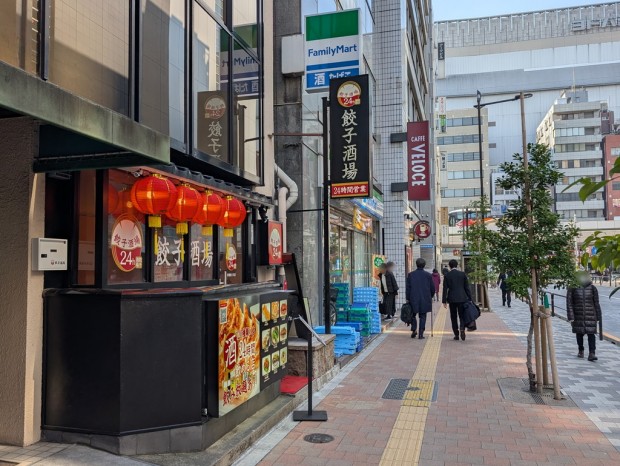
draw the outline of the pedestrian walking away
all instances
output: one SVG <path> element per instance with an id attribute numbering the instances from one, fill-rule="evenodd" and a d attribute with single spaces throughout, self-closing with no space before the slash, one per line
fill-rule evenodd
<path id="1" fill-rule="evenodd" d="M 396 305 L 395 303 L 399 288 L 393 271 L 394 267 L 394 262 L 387 262 L 387 264 L 382 264 L 379 275 L 381 282 L 381 290 L 383 298 L 383 312 L 386 316 L 386 319 L 390 319 L 394 317 L 396 310 Z"/>
<path id="2" fill-rule="evenodd" d="M 458 264 L 456 260 L 452 259 L 449 263 L 450 270 L 444 278 L 442 296 L 442 300 L 444 307 L 448 307 L 449 303 L 451 323 L 454 335 L 454 340 L 459 340 L 459 338 L 464 341 L 466 337 L 463 312 L 463 304 L 472 300 L 471 293 L 467 276 L 464 272 L 457 270 Z"/>
<path id="3" fill-rule="evenodd" d="M 439 293 L 441 281 L 441 277 L 437 270 L 438 269 L 433 269 L 432 276 L 434 286 L 435 290 L 434 297 L 436 301 L 439 301 Z"/>
<path id="4" fill-rule="evenodd" d="M 498 278 L 497 284 L 500 288 L 502 293 L 502 306 L 506 306 L 511 307 L 511 291 L 508 282 L 511 274 L 506 272 L 501 272 Z"/>
<path id="5" fill-rule="evenodd" d="M 417 334 L 419 339 L 424 339 L 425 326 L 427 313 L 432 311 L 432 300 L 435 293 L 435 289 L 432 275 L 424 270 L 427 262 L 422 258 L 417 258 L 416 263 L 417 269 L 409 274 L 406 281 L 406 301 L 410 304 L 412 311 L 412 316 L 411 321 L 412 331 L 411 338 L 415 338 Z M 419 327 L 416 318 L 416 314 L 418 314 L 419 320 Z"/>
<path id="6" fill-rule="evenodd" d="M 596 353 L 596 344 L 597 324 L 601 319 L 601 306 L 600 308 L 598 289 L 592 283 L 588 272 L 581 272 L 576 276 L 579 286 L 575 288 L 569 288 L 566 295 L 567 303 L 567 317 L 572 326 L 572 330 L 576 335 L 578 347 L 578 358 L 584 358 L 584 336 L 587 335 L 589 351 L 588 361 L 594 361 L 598 360 Z"/>

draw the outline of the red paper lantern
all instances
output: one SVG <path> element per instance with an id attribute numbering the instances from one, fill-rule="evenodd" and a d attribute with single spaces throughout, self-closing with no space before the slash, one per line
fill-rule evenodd
<path id="1" fill-rule="evenodd" d="M 222 220 L 224 213 L 225 203 L 221 196 L 209 190 L 201 194 L 203 201 L 202 209 L 198 213 L 192 220 L 196 223 L 202 225 L 202 234 L 206 236 L 211 236 L 213 233 L 213 225 L 218 223 Z"/>
<path id="2" fill-rule="evenodd" d="M 161 215 L 165 213 L 175 205 L 177 197 L 177 190 L 173 182 L 157 173 L 140 179 L 135 182 L 131 190 L 131 200 L 134 206 L 139 212 L 149 215 L 148 220 L 148 226 L 152 228 L 161 228 Z"/>
<path id="3" fill-rule="evenodd" d="M 191 221 L 202 208 L 203 199 L 200 193 L 192 187 L 186 184 L 183 184 L 177 188 L 177 197 L 176 202 L 172 208 L 165 213 L 167 217 L 177 222 L 176 227 L 177 236 L 187 234 L 189 230 L 187 222 Z"/>
<path id="4" fill-rule="evenodd" d="M 233 229 L 243 224 L 246 216 L 246 209 L 243 203 L 237 199 L 231 196 L 226 196 L 224 214 L 219 224 L 224 228 L 224 237 L 233 237 Z"/>

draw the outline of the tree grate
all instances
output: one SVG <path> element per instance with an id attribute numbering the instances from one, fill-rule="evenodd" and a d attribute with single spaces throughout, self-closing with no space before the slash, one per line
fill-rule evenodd
<path id="1" fill-rule="evenodd" d="M 305 436 L 304 437 L 305 441 L 310 443 L 321 444 L 332 442 L 334 439 L 334 437 L 330 435 L 326 434 L 318 433 L 313 433 Z"/>
<path id="2" fill-rule="evenodd" d="M 545 386 L 542 394 L 534 393 L 529 390 L 529 380 L 518 378 L 499 378 L 497 380 L 502 396 L 505 400 L 517 403 L 565 407 L 576 407 L 574 401 L 566 394 L 562 392 L 564 399 L 556 401 L 553 397 L 553 388 Z"/>

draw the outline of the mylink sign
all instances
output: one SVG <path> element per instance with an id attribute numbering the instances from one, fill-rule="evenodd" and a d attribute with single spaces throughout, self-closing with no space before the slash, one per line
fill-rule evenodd
<path id="1" fill-rule="evenodd" d="M 590 19 L 585 19 L 573 20 L 571 23 L 571 31 L 576 32 L 588 30 L 596 28 L 618 27 L 620 24 L 620 18 L 614 18 Z"/>
<path id="2" fill-rule="evenodd" d="M 359 75 L 361 58 L 360 25 L 360 15 L 358 9 L 318 15 L 306 16 L 305 21 L 305 60 L 306 90 L 310 92 L 317 91 L 328 91 L 331 79 L 352 77 Z"/>

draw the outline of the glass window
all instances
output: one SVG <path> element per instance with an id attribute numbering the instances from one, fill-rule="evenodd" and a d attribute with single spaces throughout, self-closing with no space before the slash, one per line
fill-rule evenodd
<path id="1" fill-rule="evenodd" d="M 180 141 L 185 142 L 185 49 L 185 4 L 184 0 L 171 0 L 168 35 L 169 52 L 168 63 L 169 107 L 169 131 L 170 137 Z"/>
<path id="2" fill-rule="evenodd" d="M 206 5 L 219 19 L 224 20 L 226 8 L 229 0 L 202 0 L 202 3 Z"/>
<path id="3" fill-rule="evenodd" d="M 183 141 L 184 83 L 184 49 L 185 9 L 183 0 L 172 0 L 166 3 L 154 0 L 141 0 L 142 28 L 142 44 L 140 82 L 140 122 L 165 134 L 174 129 L 174 138 Z"/>
<path id="4" fill-rule="evenodd" d="M 224 228 L 218 228 L 219 232 L 219 260 L 220 282 L 227 284 L 241 284 L 243 281 L 243 250 L 242 229 L 240 227 L 233 230 L 233 237 L 224 237 Z"/>
<path id="5" fill-rule="evenodd" d="M 79 172 L 78 219 L 78 252 L 77 285 L 95 285 L 95 253 L 96 209 L 96 172 L 93 170 Z M 112 194 L 112 204 L 119 198 L 115 194 Z"/>
<path id="6" fill-rule="evenodd" d="M 104 3 L 99 0 L 55 0 L 52 4 L 52 23 L 50 47 L 49 77 L 50 81 L 71 92 L 125 115 L 129 115 L 129 3 L 125 0 L 108 0 Z"/>
<path id="7" fill-rule="evenodd" d="M 233 94 L 237 109 L 236 128 L 239 160 L 233 162 L 245 171 L 254 175 L 259 175 L 260 159 L 260 130 L 259 83 L 259 66 L 256 60 L 235 42 L 235 47 L 233 65 Z"/>
<path id="8" fill-rule="evenodd" d="M 213 265 L 214 253 L 213 235 L 203 235 L 203 229 L 201 225 L 196 224 L 192 224 L 190 234 L 191 234 L 190 255 L 191 280 L 195 281 L 206 280 L 210 280 L 214 278 L 214 267 Z"/>
<path id="9" fill-rule="evenodd" d="M 233 0 L 233 28 L 236 33 L 239 26 L 256 25 L 258 20 L 257 0 Z"/>
<path id="10" fill-rule="evenodd" d="M 107 275 L 107 280 L 110 285 L 137 283 L 145 282 L 144 262 L 145 252 L 145 220 L 144 215 L 137 211 L 131 201 L 130 191 L 135 179 L 132 174 L 118 170 L 110 170 L 108 182 L 105 192 L 108 206 Z"/>
<path id="11" fill-rule="evenodd" d="M 358 287 L 365 287 L 370 285 L 370 266 L 369 241 L 369 235 L 357 232 L 353 232 L 353 247 L 354 261 L 353 288 Z"/>
<path id="12" fill-rule="evenodd" d="M 222 83 L 228 81 L 228 51 L 229 37 L 205 10 L 197 6 L 194 11 L 193 64 L 194 111 L 193 119 L 194 135 L 194 144 L 197 149 L 218 159 L 230 163 L 230 149 L 229 122 L 230 114 L 228 93 L 222 88 Z"/>
<path id="13" fill-rule="evenodd" d="M 163 216 L 162 219 L 162 228 L 157 230 L 156 234 L 157 238 L 157 248 L 153 250 L 154 278 L 154 282 L 169 282 L 182 281 L 184 277 L 183 273 L 185 254 L 185 243 L 186 239 L 183 235 L 179 236 L 176 232 L 176 223 Z"/>
<path id="14" fill-rule="evenodd" d="M 37 70 L 38 42 L 38 22 L 37 17 L 39 0 L 12 1 L 11 0 L 0 1 L 0 60 L 34 74 Z"/>

